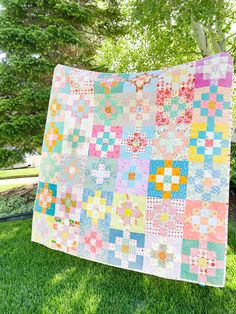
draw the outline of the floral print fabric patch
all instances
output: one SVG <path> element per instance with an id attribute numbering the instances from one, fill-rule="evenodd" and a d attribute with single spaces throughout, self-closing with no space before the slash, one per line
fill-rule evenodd
<path id="1" fill-rule="evenodd" d="M 229 161 L 231 126 L 231 101 L 233 70 L 232 60 L 229 54 L 221 53 L 198 61 L 162 70 L 145 73 L 124 74 L 99 73 L 58 65 L 55 69 L 42 150 L 40 175 L 33 216 L 32 241 L 40 243 L 50 248 L 80 257 L 114 266 L 167 278 L 220 287 L 224 286 L 225 276 L 229 182 Z"/>

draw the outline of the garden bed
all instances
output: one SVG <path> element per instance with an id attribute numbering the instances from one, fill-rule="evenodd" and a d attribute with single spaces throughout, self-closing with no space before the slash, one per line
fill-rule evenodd
<path id="1" fill-rule="evenodd" d="M 33 206 L 36 192 L 37 184 L 29 185 L 19 187 L 0 193 L 0 221 L 16 220 L 20 220 L 32 217 Z"/>

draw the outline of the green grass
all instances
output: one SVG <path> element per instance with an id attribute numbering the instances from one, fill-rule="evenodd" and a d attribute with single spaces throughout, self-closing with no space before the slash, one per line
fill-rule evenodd
<path id="1" fill-rule="evenodd" d="M 16 178 L 25 177 L 29 177 L 36 176 L 40 173 L 39 172 L 38 168 L 24 168 L 22 169 L 1 170 L 0 173 L 0 179 Z"/>
<path id="2" fill-rule="evenodd" d="M 0 184 L 0 192 L 4 192 L 8 190 L 13 189 L 13 188 L 25 185 L 26 184 L 20 183 L 16 184 L 9 184 L 2 186 Z"/>
<path id="3" fill-rule="evenodd" d="M 162 279 L 157 277 L 111 267 L 88 261 L 46 248 L 30 241 L 31 231 L 31 220 L 0 224 L 0 313 L 66 313 L 73 313 L 77 314 L 88 313 L 104 314 L 109 313 L 119 314 L 140 313 L 170 313 L 178 314 L 203 313 L 214 314 L 236 313 L 236 232 L 235 223 L 230 223 L 229 244 L 227 263 L 227 282 L 225 288 L 202 287 L 195 284 Z"/>

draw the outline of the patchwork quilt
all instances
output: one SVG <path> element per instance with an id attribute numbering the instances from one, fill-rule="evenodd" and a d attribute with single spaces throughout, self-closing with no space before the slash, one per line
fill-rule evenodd
<path id="1" fill-rule="evenodd" d="M 147 73 L 122 74 L 100 73 L 59 65 L 55 68 L 42 150 L 40 175 L 33 216 L 32 241 L 40 243 L 50 248 L 83 258 L 126 269 L 167 278 L 187 281 L 206 285 L 222 287 L 225 281 L 229 184 L 229 162 L 231 127 L 231 102 L 233 69 L 231 56 L 225 52 L 193 62 Z"/>

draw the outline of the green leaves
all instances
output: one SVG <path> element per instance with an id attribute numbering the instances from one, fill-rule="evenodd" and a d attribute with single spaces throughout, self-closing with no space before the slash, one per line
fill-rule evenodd
<path id="1" fill-rule="evenodd" d="M 122 5 L 121 10 L 126 31 L 125 36 L 120 36 L 112 41 L 109 39 L 105 42 L 100 50 L 96 60 L 101 65 L 106 64 L 109 71 L 142 71 L 160 68 L 191 61 L 206 55 L 213 54 L 225 50 L 231 51 L 235 48 L 234 37 L 229 38 L 227 33 L 232 32 L 231 25 L 235 20 L 236 6 L 233 1 L 219 0 L 201 0 L 197 1 L 193 0 L 146 0 L 142 1 L 136 0 L 128 0 Z"/>
<path id="2" fill-rule="evenodd" d="M 48 105 L 53 69 L 58 63 L 90 69 L 94 67 L 93 59 L 96 50 L 105 36 L 121 33 L 119 10 L 116 5 L 111 9 L 109 0 L 103 2 L 102 6 L 97 1 L 57 0 L 0 0 L 1 9 L 0 14 L 0 51 L 6 53 L 6 58 L 0 62 L 0 167 L 11 165 L 22 159 L 25 153 L 39 151 L 42 143 L 44 129 Z"/>

